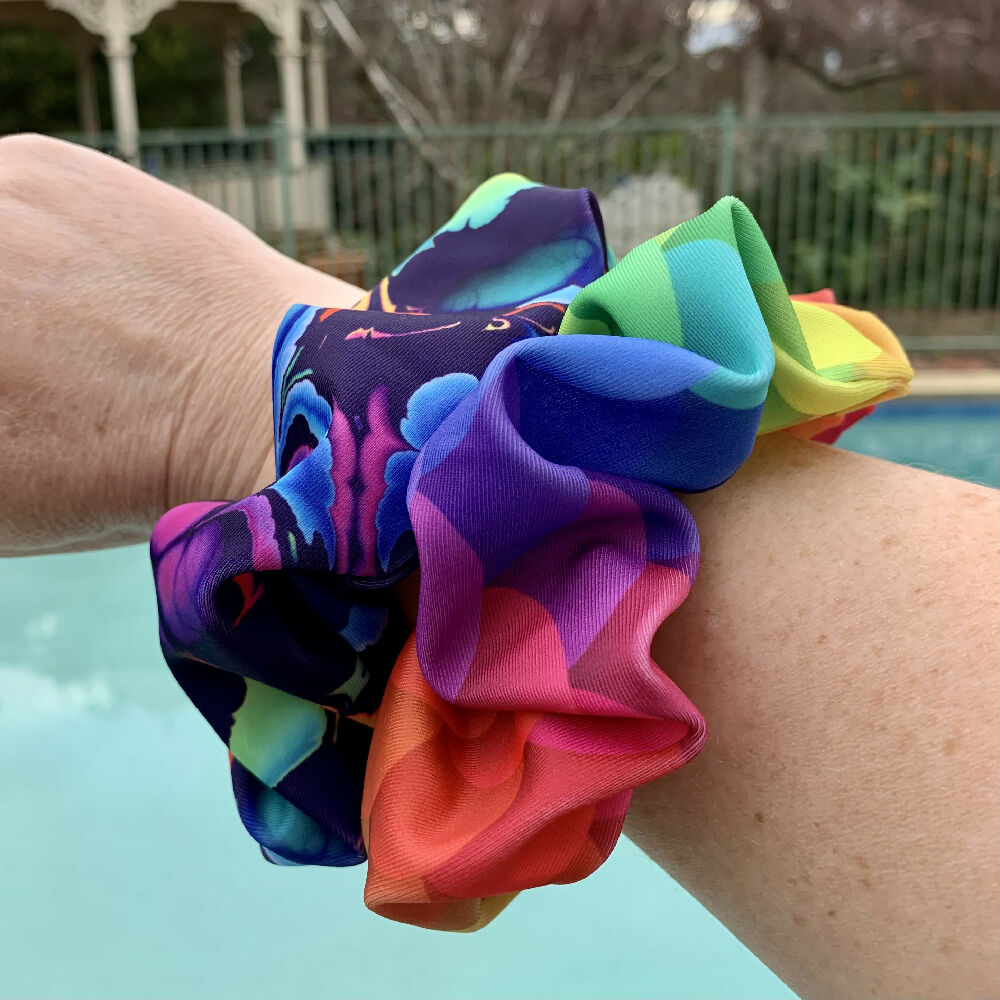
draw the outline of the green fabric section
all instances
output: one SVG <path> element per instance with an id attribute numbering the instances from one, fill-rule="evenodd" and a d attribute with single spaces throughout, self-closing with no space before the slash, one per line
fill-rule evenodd
<path id="1" fill-rule="evenodd" d="M 769 386 L 763 412 L 758 430 L 758 435 L 767 433 L 797 424 L 803 420 L 803 415 L 789 405 L 781 395 L 773 380 Z"/>
<path id="2" fill-rule="evenodd" d="M 229 743 L 229 750 L 247 769 L 268 786 L 274 787 L 282 777 L 319 747 L 326 729 L 327 715 L 320 706 L 246 677 L 245 681 L 247 692 L 244 702 L 234 714 Z"/>
<path id="3" fill-rule="evenodd" d="M 661 251 L 654 240 L 649 240 L 635 248 L 604 275 L 575 296 L 569 306 L 560 326 L 559 334 L 597 333 L 659 340 L 683 347 L 683 335 L 670 276 Z M 636 295 L 637 288 L 642 290 L 641 297 Z"/>
<path id="4" fill-rule="evenodd" d="M 859 377 L 858 367 L 855 363 L 847 362 L 823 368 L 820 372 L 822 377 L 829 380 L 839 382 L 845 382 L 852 381 Z"/>
<path id="5" fill-rule="evenodd" d="M 666 251 L 690 242 L 705 239 L 715 239 L 725 242 L 739 253 L 739 248 L 732 222 L 732 204 L 738 200 L 731 196 L 727 196 L 717 202 L 705 212 L 663 234 L 655 240 L 660 246 L 662 250 Z"/>

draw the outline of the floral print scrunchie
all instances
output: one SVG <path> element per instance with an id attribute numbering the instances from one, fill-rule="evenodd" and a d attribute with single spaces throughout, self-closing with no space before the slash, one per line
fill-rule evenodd
<path id="1" fill-rule="evenodd" d="M 608 857 L 621 831 L 633 788 L 679 767 L 702 748 L 706 724 L 695 707 L 648 655 L 654 630 L 686 597 L 698 571 L 699 547 L 695 523 L 676 493 L 708 490 L 727 480 L 750 453 L 757 434 L 783 430 L 827 441 L 877 402 L 905 393 L 912 372 L 894 336 L 874 316 L 837 306 L 827 293 L 790 299 L 761 231 L 744 205 L 731 198 L 613 261 L 593 194 L 544 187 L 507 173 L 482 184 L 450 220 L 351 310 L 294 305 L 278 330 L 272 361 L 276 476 L 274 484 L 244 499 L 186 504 L 163 515 L 150 541 L 163 652 L 175 678 L 229 748 L 234 792 L 242 821 L 268 859 L 278 864 L 369 865 L 365 901 L 376 913 L 427 927 L 468 931 L 489 922 L 521 888 L 585 878 Z M 420 565 L 417 629 L 410 635 L 390 588 Z"/>

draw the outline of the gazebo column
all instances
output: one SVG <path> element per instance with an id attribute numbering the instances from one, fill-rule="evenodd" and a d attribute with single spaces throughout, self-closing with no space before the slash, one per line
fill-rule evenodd
<path id="1" fill-rule="evenodd" d="M 329 106 L 328 101 L 326 39 L 324 34 L 319 30 L 314 22 L 310 19 L 310 38 L 307 53 L 307 67 L 309 102 L 309 126 L 315 130 L 325 130 L 329 125 Z"/>
<path id="2" fill-rule="evenodd" d="M 313 10 L 312 0 L 236 0 L 242 9 L 259 17 L 275 39 L 274 52 L 278 66 L 283 115 L 287 138 L 287 174 L 276 171 L 276 220 L 284 230 L 284 244 L 288 253 L 294 250 L 293 231 L 311 230 L 317 228 L 317 220 L 327 219 L 329 213 L 326 174 L 323 164 L 309 164 L 307 157 L 302 17 Z"/>
<path id="3" fill-rule="evenodd" d="M 260 18 L 276 40 L 274 52 L 278 66 L 284 121 L 289 134 L 289 165 L 297 171 L 306 165 L 305 133 L 306 129 L 301 20 L 303 11 L 303 0 L 237 0 L 240 7 Z"/>
<path id="4" fill-rule="evenodd" d="M 237 24 L 229 24 L 226 29 L 223 47 L 223 60 L 225 99 L 227 126 L 231 132 L 237 133 L 245 131 L 245 118 L 241 74 L 242 60 L 242 32 Z"/>
<path id="5" fill-rule="evenodd" d="M 105 36 L 104 53 L 108 64 L 112 109 L 118 150 L 125 159 L 133 161 L 138 159 L 139 127 L 132 58 L 135 48 L 128 33 L 116 31 Z"/>
<path id="6" fill-rule="evenodd" d="M 299 37 L 291 38 L 287 36 L 278 39 L 275 51 L 279 69 L 282 104 L 286 125 L 289 135 L 289 164 L 294 170 L 305 166 L 305 103 L 304 98 L 302 49 Z"/>
<path id="7" fill-rule="evenodd" d="M 173 6 L 176 0 L 46 0 L 47 6 L 68 12 L 89 32 L 103 39 L 103 51 L 107 60 L 117 147 L 122 156 L 133 161 L 138 158 L 139 128 L 132 60 L 133 48 L 131 38 L 144 30 L 156 13 Z"/>
<path id="8" fill-rule="evenodd" d="M 75 43 L 76 65 L 76 74 L 79 128 L 92 141 L 100 131 L 100 121 L 93 61 L 95 46 L 91 36 L 80 33 Z"/>

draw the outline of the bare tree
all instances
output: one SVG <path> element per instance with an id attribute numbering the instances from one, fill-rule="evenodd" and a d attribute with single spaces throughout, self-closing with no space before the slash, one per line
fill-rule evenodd
<path id="1" fill-rule="evenodd" d="M 609 128 L 631 115 L 715 110 L 721 98 L 740 98 L 746 114 L 794 108 L 853 108 L 868 104 L 873 87 L 886 107 L 898 107 L 905 97 L 910 107 L 997 107 L 1000 97 L 1000 0 L 813 0 L 320 0 L 320 4 L 368 92 L 351 85 L 368 118 L 391 118 L 413 137 L 433 126 L 459 122 L 591 120 Z M 707 26 L 716 29 L 721 41 L 702 47 L 693 38 Z"/>
<path id="2" fill-rule="evenodd" d="M 768 109 L 782 66 L 793 66 L 828 91 L 844 95 L 890 81 L 906 80 L 923 90 L 928 104 L 978 104 L 994 108 L 1000 99 L 1000 37 L 998 33 L 1000 2 L 991 0 L 883 0 L 743 0 L 751 22 L 744 53 L 743 94 L 744 111 L 753 114 Z"/>
<path id="3" fill-rule="evenodd" d="M 319 0 L 332 27 L 363 71 L 391 117 L 405 129 L 414 131 L 427 124 L 542 118 L 553 123 L 575 116 L 601 119 L 609 125 L 629 114 L 679 66 L 687 24 L 687 4 L 680 0 L 473 0 L 371 0 L 351 6 L 344 0 Z"/>

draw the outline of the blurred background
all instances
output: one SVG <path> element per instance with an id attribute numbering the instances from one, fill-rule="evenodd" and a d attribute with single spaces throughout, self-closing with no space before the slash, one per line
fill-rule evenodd
<path id="1" fill-rule="evenodd" d="M 590 187 L 597 193 L 616 255 L 735 192 L 757 215 L 792 292 L 831 286 L 843 301 L 879 312 L 904 340 L 917 371 L 911 398 L 882 407 L 843 436 L 841 446 L 995 486 L 1000 479 L 1000 0 L 354 0 L 0 0 L 0 133 L 36 130 L 100 148 L 220 206 L 288 255 L 367 287 L 425 239 L 485 176 L 512 169 L 549 184 Z M 277 869 L 262 862 L 232 806 L 224 751 L 173 682 L 157 649 L 155 604 L 145 550 L 140 548 L 0 562 L 0 978 L 0 997 L 143 997 L 658 998 L 662 1000 L 781 1000 L 794 996 L 706 911 L 624 839 L 601 871 L 581 884 L 528 892 L 486 930 L 471 936 L 438 935 L 375 918 L 361 906 L 362 870 Z"/>
<path id="2" fill-rule="evenodd" d="M 29 130 L 60 134 L 113 152 L 225 209 L 285 252 L 360 284 L 371 285 L 448 217 L 467 192 L 490 173 L 512 169 L 549 184 L 591 187 L 600 198 L 612 247 L 619 257 L 636 243 L 701 211 L 722 194 L 736 193 L 756 214 L 793 291 L 829 286 L 852 304 L 878 310 L 916 349 L 974 352 L 997 347 L 1000 227 L 1000 0 L 538 0 L 0 0 L 0 133 Z"/>

